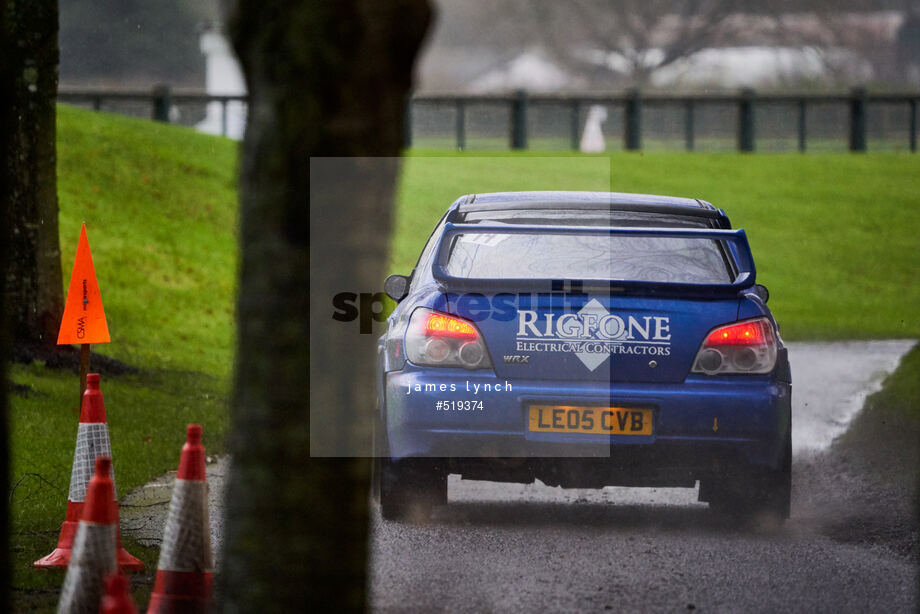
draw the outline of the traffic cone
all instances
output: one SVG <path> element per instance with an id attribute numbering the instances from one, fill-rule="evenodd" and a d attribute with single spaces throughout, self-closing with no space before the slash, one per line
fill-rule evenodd
<path id="1" fill-rule="evenodd" d="M 192 424 L 187 427 L 187 441 L 182 449 L 179 467 L 170 503 L 153 591 L 147 614 L 188 613 L 203 613 L 208 611 L 211 599 L 212 565 L 204 449 L 201 443 L 202 430 L 200 425 Z"/>
<path id="2" fill-rule="evenodd" d="M 95 460 L 95 472 L 89 483 L 82 517 L 76 530 L 71 559 L 64 582 L 58 607 L 58 614 L 85 613 L 98 613 L 103 587 L 103 578 L 117 569 L 116 545 L 117 517 L 113 503 L 114 484 L 110 476 L 111 458 L 107 456 L 98 456 Z"/>
<path id="3" fill-rule="evenodd" d="M 137 614 L 138 611 L 129 593 L 129 582 L 127 577 L 117 573 L 113 573 L 105 578 L 105 593 L 102 599 L 99 610 L 99 614 Z"/>
<path id="4" fill-rule="evenodd" d="M 100 389 L 100 374 L 91 373 L 87 375 L 87 388 L 84 393 L 82 403 L 65 520 L 62 524 L 57 547 L 53 552 L 34 563 L 35 568 L 66 568 L 70 560 L 75 536 L 82 513 L 88 485 L 92 476 L 95 458 L 100 455 L 111 456 L 111 448 L 106 420 L 106 414 L 103 396 Z M 140 571 L 144 569 L 144 564 L 124 550 L 121 544 L 120 531 L 116 531 L 117 553 L 118 564 L 122 570 L 133 571 Z M 115 502 L 114 470 L 112 471 L 113 498 Z M 116 501 L 114 508 L 117 520 L 118 509 Z"/>

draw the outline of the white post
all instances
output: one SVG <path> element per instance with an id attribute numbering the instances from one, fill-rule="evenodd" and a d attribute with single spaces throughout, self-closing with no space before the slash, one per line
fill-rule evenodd
<path id="1" fill-rule="evenodd" d="M 216 96 L 243 96 L 247 93 L 241 69 L 227 40 L 218 28 L 203 32 L 200 39 L 200 50 L 206 57 L 206 90 L 208 94 Z M 242 139 L 246 120 L 246 105 L 238 101 L 230 101 L 224 107 L 218 100 L 207 104 L 207 116 L 195 127 L 200 131 L 212 134 L 221 134 L 224 126 L 226 126 L 226 136 L 238 140 Z M 226 119 L 222 117 L 225 108 L 227 115 Z"/>

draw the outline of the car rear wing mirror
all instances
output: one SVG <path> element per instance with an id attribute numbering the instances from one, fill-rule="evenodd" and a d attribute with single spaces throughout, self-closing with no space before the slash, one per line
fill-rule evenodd
<path id="1" fill-rule="evenodd" d="M 526 278 L 471 278 L 455 276 L 448 272 L 448 264 L 455 237 L 470 234 L 507 235 L 529 235 L 538 234 L 641 237 L 670 237 L 719 241 L 724 247 L 724 254 L 733 261 L 737 272 L 733 281 L 724 283 L 711 283 L 657 282 L 613 279 L 574 279 L 584 288 L 607 289 L 613 292 L 641 291 L 654 293 L 699 294 L 704 295 L 736 293 L 755 286 L 756 272 L 745 230 L 661 228 L 558 226 L 457 224 L 446 223 L 432 268 L 433 277 L 446 286 L 455 288 L 500 289 L 530 290 L 548 287 L 559 280 Z"/>
<path id="2" fill-rule="evenodd" d="M 407 275 L 391 274 L 384 280 L 384 291 L 388 297 L 398 303 L 408 294 L 410 279 Z"/>

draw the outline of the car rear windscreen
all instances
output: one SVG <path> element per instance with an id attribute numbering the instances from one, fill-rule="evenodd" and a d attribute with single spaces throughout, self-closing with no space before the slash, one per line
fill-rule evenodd
<path id="1" fill-rule="evenodd" d="M 446 272 L 453 277 L 472 279 L 579 279 L 708 284 L 731 284 L 732 278 L 718 241 L 705 238 L 657 237 L 615 235 L 470 233 L 456 235 L 450 249 Z"/>

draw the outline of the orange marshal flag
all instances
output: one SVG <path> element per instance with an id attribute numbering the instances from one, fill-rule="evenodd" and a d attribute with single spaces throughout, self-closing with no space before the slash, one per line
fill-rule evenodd
<path id="1" fill-rule="evenodd" d="M 76 344 L 109 343 L 110 339 L 99 288 L 84 224 L 81 231 L 57 344 Z"/>

